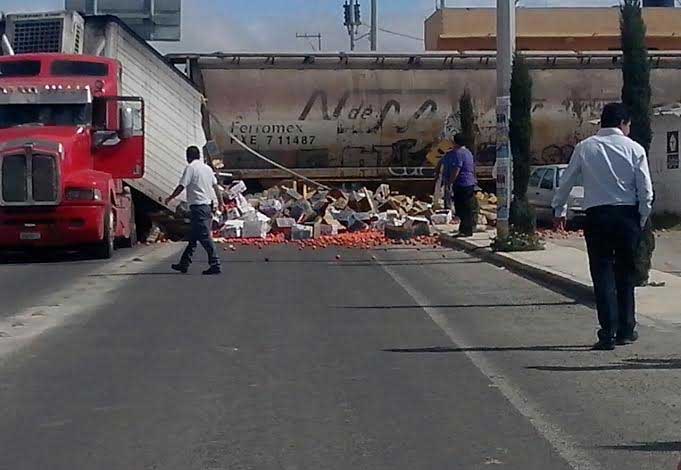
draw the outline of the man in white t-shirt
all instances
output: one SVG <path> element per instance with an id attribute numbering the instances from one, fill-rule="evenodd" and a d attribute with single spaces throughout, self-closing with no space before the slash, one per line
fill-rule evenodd
<path id="1" fill-rule="evenodd" d="M 199 147 L 192 146 L 187 149 L 186 156 L 188 165 L 185 169 L 178 185 L 174 191 L 166 200 L 166 205 L 186 190 L 187 200 L 191 213 L 191 232 L 188 245 L 182 255 L 180 262 L 171 266 L 173 270 L 183 273 L 187 273 L 198 243 L 202 245 L 208 255 L 210 265 L 209 269 L 203 272 L 204 275 L 213 275 L 221 273 L 220 261 L 217 250 L 212 239 L 212 217 L 213 201 L 217 201 L 218 207 L 222 210 L 223 204 L 216 176 L 212 168 L 205 164 L 201 159 Z"/>

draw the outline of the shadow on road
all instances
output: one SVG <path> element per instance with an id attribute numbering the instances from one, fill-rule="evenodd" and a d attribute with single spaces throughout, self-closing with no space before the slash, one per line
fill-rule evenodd
<path id="1" fill-rule="evenodd" d="M 529 352 L 572 352 L 587 351 L 591 349 L 592 345 L 550 345 L 546 346 L 528 346 L 506 347 L 477 347 L 463 348 L 441 347 L 411 348 L 406 348 L 384 349 L 383 352 L 404 353 L 454 353 L 477 352 L 511 352 L 516 351 L 520 352 L 524 351 Z"/>
<path id="2" fill-rule="evenodd" d="M 19 251 L 12 251 L 0 254 L 0 265 L 44 264 L 69 263 L 88 261 L 100 261 L 86 250 L 34 250 L 21 252 Z"/>
<path id="3" fill-rule="evenodd" d="M 522 303 L 500 303 L 478 304 L 451 304 L 417 305 L 387 305 L 365 306 L 335 306 L 331 308 L 337 309 L 360 310 L 377 310 L 410 309 L 422 309 L 426 308 L 449 309 L 461 309 L 484 308 L 516 308 L 551 306 L 572 306 L 581 304 L 575 301 L 564 301 L 562 302 L 544 302 Z"/>
<path id="4" fill-rule="evenodd" d="M 533 370 L 555 372 L 583 372 L 606 371 L 639 370 L 672 370 L 681 369 L 681 359 L 628 359 L 619 363 L 600 366 L 531 366 L 526 368 Z"/>
<path id="5" fill-rule="evenodd" d="M 184 274 L 177 272 L 165 271 L 167 272 L 140 272 L 118 273 L 105 273 L 91 274 L 86 277 L 98 278 L 119 277 L 142 276 L 190 276 L 190 274 Z M 199 274 L 201 273 L 197 271 Z"/>
<path id="6" fill-rule="evenodd" d="M 618 450 L 642 452 L 681 452 L 681 441 L 656 441 L 654 442 L 650 442 L 627 445 L 599 446 L 600 449 Z"/>

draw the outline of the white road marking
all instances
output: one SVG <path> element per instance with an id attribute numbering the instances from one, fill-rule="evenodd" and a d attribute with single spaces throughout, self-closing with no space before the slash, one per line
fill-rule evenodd
<path id="1" fill-rule="evenodd" d="M 126 272 L 126 265 L 143 255 L 145 263 L 153 264 L 159 262 L 178 251 L 181 247 L 175 243 L 155 246 L 142 254 L 134 252 L 125 257 L 95 265 L 92 270 L 83 274 L 67 287 L 35 300 L 36 306 L 29 307 L 12 316 L 0 318 L 0 359 L 4 359 L 9 355 L 26 346 L 50 329 L 61 325 L 69 318 L 77 315 L 95 312 L 103 305 L 122 300 L 114 296 L 118 289 L 128 282 L 136 273 Z"/>
<path id="2" fill-rule="evenodd" d="M 549 420 L 547 416 L 532 399 L 511 383 L 509 379 L 488 360 L 483 352 L 469 351 L 472 347 L 449 323 L 446 317 L 440 309 L 433 307 L 428 307 L 430 299 L 423 295 L 404 277 L 399 274 L 390 266 L 379 260 L 378 263 L 412 298 L 427 314 L 438 327 L 444 332 L 457 347 L 464 349 L 464 353 L 482 374 L 490 381 L 521 415 L 525 417 L 535 429 L 555 450 L 568 464 L 574 470 L 601 470 L 601 466 L 570 436 Z"/>

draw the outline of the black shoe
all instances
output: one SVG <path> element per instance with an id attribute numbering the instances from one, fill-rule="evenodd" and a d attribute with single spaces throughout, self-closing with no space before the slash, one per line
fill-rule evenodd
<path id="1" fill-rule="evenodd" d="M 613 341 L 609 341 L 599 340 L 592 348 L 592 350 L 597 351 L 611 351 L 615 349 L 615 342 Z"/>
<path id="2" fill-rule="evenodd" d="M 173 264 L 172 266 L 171 264 L 171 269 L 180 273 L 185 274 L 188 272 L 188 267 L 184 265 L 180 264 Z"/>
<path id="3" fill-rule="evenodd" d="M 217 275 L 222 273 L 221 268 L 218 266 L 212 266 L 207 270 L 203 271 L 202 275 Z"/>
<path id="4" fill-rule="evenodd" d="M 630 334 L 631 335 L 623 336 L 618 336 L 615 341 L 617 345 L 626 345 L 631 344 L 637 341 L 639 337 L 639 333 L 635 331 Z"/>

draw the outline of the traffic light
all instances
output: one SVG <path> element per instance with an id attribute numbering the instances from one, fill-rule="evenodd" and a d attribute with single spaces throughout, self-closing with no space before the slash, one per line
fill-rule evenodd
<path id="1" fill-rule="evenodd" d="M 353 25 L 351 13 L 351 6 L 350 4 L 346 2 L 343 6 L 344 12 L 344 24 L 347 28 L 348 27 Z"/>
<path id="2" fill-rule="evenodd" d="M 358 2 L 354 4 L 354 24 L 356 25 L 360 25 L 361 23 L 361 11 L 359 2 Z"/>

